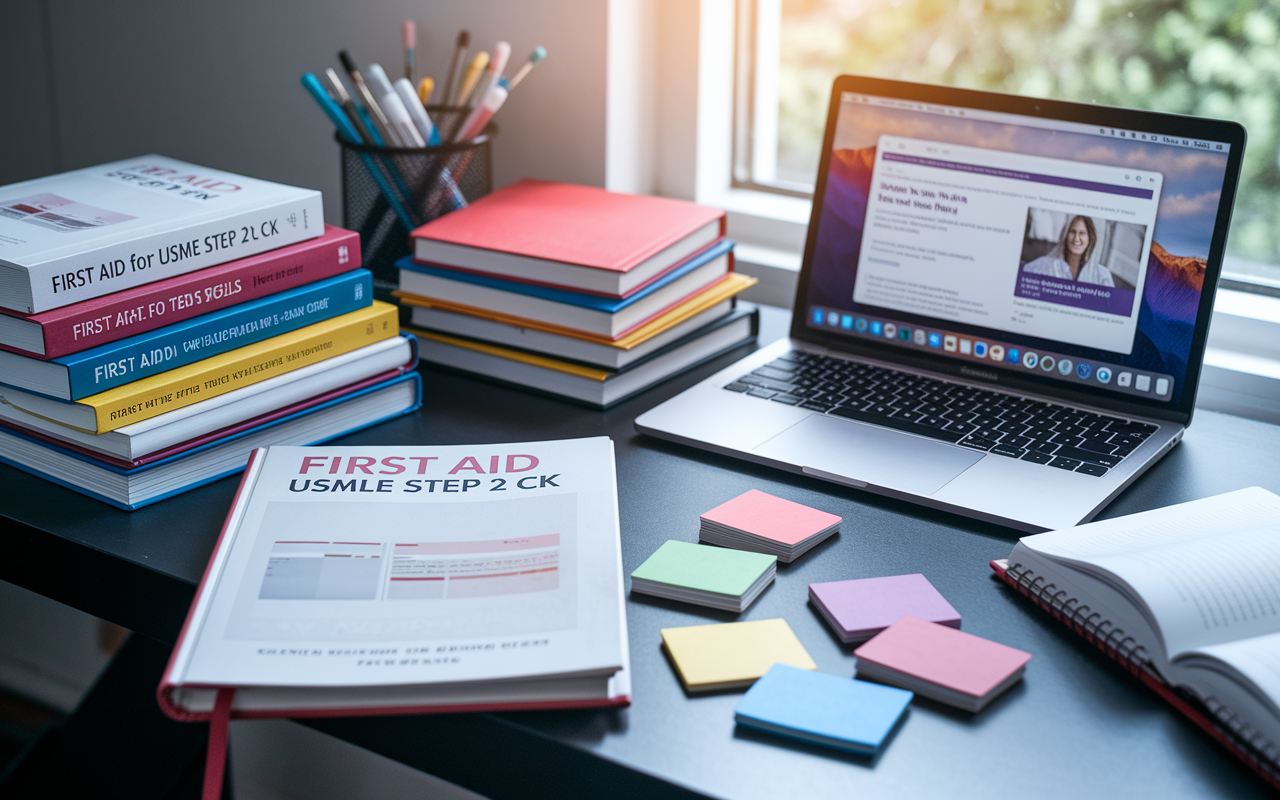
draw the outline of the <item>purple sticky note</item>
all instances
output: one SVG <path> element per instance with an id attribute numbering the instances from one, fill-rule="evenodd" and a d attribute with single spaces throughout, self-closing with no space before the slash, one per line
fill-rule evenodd
<path id="1" fill-rule="evenodd" d="M 959 629 L 961 622 L 960 615 L 921 573 L 895 576 L 809 584 L 810 600 L 845 644 L 865 641 L 905 616 L 910 616 Z"/>

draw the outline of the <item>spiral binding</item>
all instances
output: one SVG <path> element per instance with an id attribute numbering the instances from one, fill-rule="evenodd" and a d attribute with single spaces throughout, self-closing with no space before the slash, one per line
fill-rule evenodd
<path id="1" fill-rule="evenodd" d="M 1093 640 L 1134 672 L 1147 671 L 1157 676 L 1148 653 L 1145 648 L 1118 628 L 1075 598 L 1066 597 L 1066 593 L 1022 565 L 1009 564 L 1005 572 L 1033 601 L 1054 612 L 1088 638 Z M 1253 753 L 1263 769 L 1273 775 L 1273 782 L 1280 778 L 1280 748 L 1238 717 L 1219 701 L 1210 697 L 1203 697 L 1180 688 L 1180 691 L 1193 697 L 1239 745 Z"/>

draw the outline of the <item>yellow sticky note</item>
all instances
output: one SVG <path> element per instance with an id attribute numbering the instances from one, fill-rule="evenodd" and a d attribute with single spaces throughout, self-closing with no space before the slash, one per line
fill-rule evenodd
<path id="1" fill-rule="evenodd" d="M 817 666 L 783 618 L 757 621 L 703 625 L 662 629 L 663 643 L 686 689 L 695 692 L 748 687 L 764 674 L 775 662 L 815 671 Z"/>

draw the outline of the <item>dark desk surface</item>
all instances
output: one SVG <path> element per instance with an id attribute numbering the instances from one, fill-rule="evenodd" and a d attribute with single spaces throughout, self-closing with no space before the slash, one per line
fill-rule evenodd
<path id="1" fill-rule="evenodd" d="M 729 356 L 605 413 L 425 368 L 423 411 L 340 440 L 352 444 L 460 444 L 610 435 L 617 446 L 624 571 L 628 574 L 668 537 L 696 541 L 698 514 L 752 487 L 843 516 L 841 533 L 791 565 L 780 565 L 776 582 L 740 619 L 785 618 L 824 672 L 851 676 L 855 660 L 807 603 L 807 583 L 922 571 L 961 613 L 965 630 L 1033 653 L 1024 681 L 975 717 L 920 699 L 878 760 L 860 758 L 735 729 L 732 712 L 740 693 L 686 697 L 660 649 L 659 628 L 736 619 L 709 609 L 635 596 L 627 604 L 634 690 L 628 710 L 323 720 L 313 726 L 492 797 L 565 796 L 680 796 L 693 792 L 717 797 L 1120 796 L 1190 797 L 1263 795 L 1266 787 L 1207 737 L 1086 645 L 992 579 L 987 561 L 1008 555 L 1017 534 L 1008 530 L 658 441 L 634 433 L 633 417 L 732 361 Z M 231 478 L 133 513 L 125 513 L 10 468 L 0 466 L 0 508 L 6 531 L 0 577 L 164 642 L 174 641 L 238 481 Z M 1280 427 L 1200 411 L 1181 444 L 1102 513 L 1106 518 L 1258 484 L 1280 493 Z M 765 308 L 764 342 L 785 334 L 787 314 Z"/>

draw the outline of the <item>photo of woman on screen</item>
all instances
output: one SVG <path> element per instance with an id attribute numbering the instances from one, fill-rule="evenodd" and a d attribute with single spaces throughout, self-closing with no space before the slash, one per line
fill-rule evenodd
<path id="1" fill-rule="evenodd" d="M 1024 273 L 1045 275 L 1060 279 L 1113 287 L 1115 283 L 1110 270 L 1099 263 L 1090 261 L 1098 239 L 1093 219 L 1083 215 L 1075 215 L 1063 229 L 1058 246 L 1054 251 L 1026 263 L 1023 268 Z"/>

